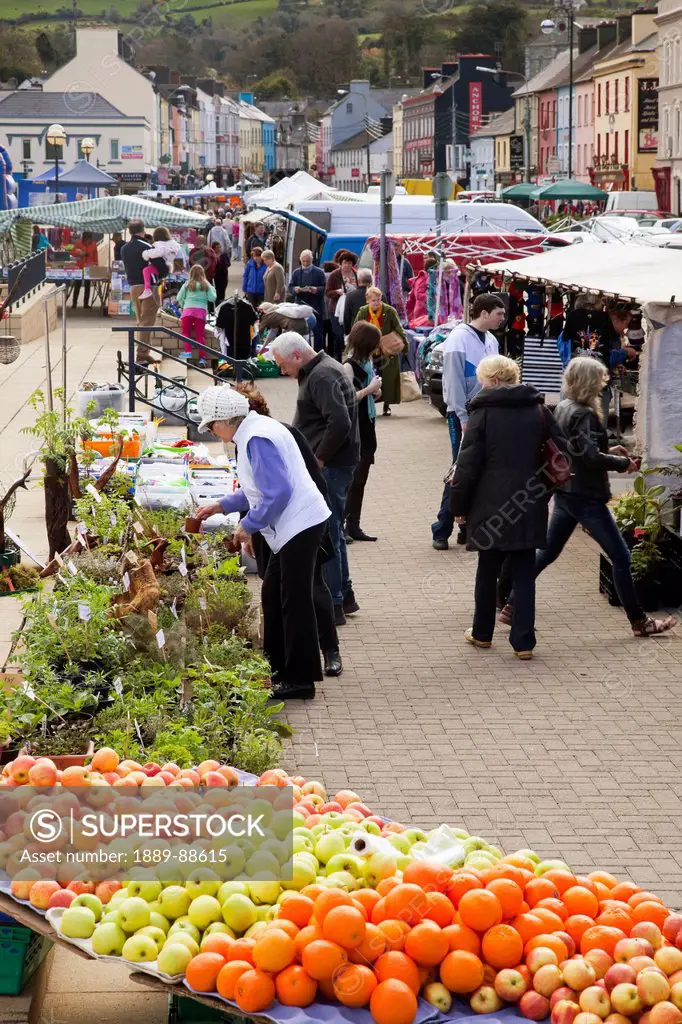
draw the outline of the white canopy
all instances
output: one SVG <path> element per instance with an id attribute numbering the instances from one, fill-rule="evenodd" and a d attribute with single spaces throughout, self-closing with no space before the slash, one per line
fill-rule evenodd
<path id="1" fill-rule="evenodd" d="M 682 251 L 644 247 L 640 245 L 607 243 L 593 246 L 567 246 L 522 259 L 489 264 L 486 269 L 491 272 L 576 289 L 588 290 L 641 303 L 647 302 L 665 305 L 682 304 Z"/>
<path id="2" fill-rule="evenodd" d="M 253 190 L 246 193 L 245 201 L 248 206 L 265 205 L 272 205 L 281 207 L 293 202 L 317 199 L 349 199 L 361 202 L 364 197 L 360 194 L 342 192 L 320 181 L 304 171 L 297 171 L 293 176 L 283 178 L 274 185 L 264 190 Z"/>

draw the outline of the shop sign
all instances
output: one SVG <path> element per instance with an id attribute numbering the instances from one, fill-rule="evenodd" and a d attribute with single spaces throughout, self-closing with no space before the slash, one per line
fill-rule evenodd
<path id="1" fill-rule="evenodd" d="M 146 183 L 148 175 L 144 173 L 138 173 L 125 172 L 114 175 L 119 182 L 126 183 Z"/>
<path id="2" fill-rule="evenodd" d="M 638 80 L 638 104 L 637 119 L 638 141 L 638 153 L 657 152 L 658 144 L 659 112 L 658 101 L 658 78 L 643 78 Z"/>
<path id="3" fill-rule="evenodd" d="M 354 166 L 351 170 L 351 177 L 354 178 L 359 178 L 360 176 L 360 172 L 359 168 L 355 167 Z"/>
<path id="4" fill-rule="evenodd" d="M 473 134 L 476 130 L 482 126 L 483 120 L 483 91 L 481 82 L 469 82 L 469 135 Z"/>
<path id="5" fill-rule="evenodd" d="M 524 141 L 522 135 L 511 135 L 509 142 L 510 164 L 510 169 L 513 171 L 521 170 L 524 165 Z"/>
<path id="6" fill-rule="evenodd" d="M 132 159 L 139 160 L 143 159 L 143 149 L 142 145 L 134 145 L 121 145 L 121 160 L 128 160 Z"/>
<path id="7" fill-rule="evenodd" d="M 327 175 L 334 175 L 335 173 L 335 165 L 329 165 L 327 168 Z"/>

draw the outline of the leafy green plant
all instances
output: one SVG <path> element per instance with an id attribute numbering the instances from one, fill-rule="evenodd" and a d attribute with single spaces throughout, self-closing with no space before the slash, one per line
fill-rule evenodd
<path id="1" fill-rule="evenodd" d="M 56 388 L 52 391 L 56 406 L 50 410 L 45 393 L 38 389 L 29 397 L 27 405 L 37 413 L 34 425 L 23 428 L 21 432 L 36 438 L 40 444 L 40 457 L 43 462 L 49 461 L 55 464 L 61 472 L 66 472 L 70 456 L 76 453 L 79 441 L 93 438 L 95 432 L 94 428 L 86 417 L 73 417 L 73 409 L 67 406 L 65 420 L 60 406 L 64 395 L 63 388 Z"/>
<path id="2" fill-rule="evenodd" d="M 105 493 L 100 494 L 99 503 L 89 495 L 75 501 L 74 506 L 77 519 L 85 523 L 91 533 L 103 540 L 112 541 L 122 547 L 132 535 L 132 527 L 133 515 L 130 505 L 120 496 Z"/>
<path id="3" fill-rule="evenodd" d="M 631 570 L 634 579 L 643 579 L 653 568 L 659 557 L 657 541 L 662 527 L 662 520 L 665 506 L 670 499 L 664 497 L 666 490 L 665 485 L 646 486 L 646 477 L 653 471 L 644 471 L 634 478 L 633 491 L 621 495 L 612 505 L 613 513 L 620 531 L 625 535 L 629 535 L 636 540 L 631 550 Z"/>

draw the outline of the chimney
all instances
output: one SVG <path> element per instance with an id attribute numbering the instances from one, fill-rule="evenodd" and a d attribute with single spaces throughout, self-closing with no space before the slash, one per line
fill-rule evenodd
<path id="1" fill-rule="evenodd" d="M 458 61 L 448 61 L 442 63 L 440 71 L 444 78 L 449 78 L 456 74 L 458 69 Z"/>
<path id="2" fill-rule="evenodd" d="M 436 79 L 432 78 L 432 74 L 440 75 L 440 69 L 435 67 L 431 67 L 427 68 L 423 68 L 423 88 L 430 88 Z"/>
<path id="3" fill-rule="evenodd" d="M 202 78 L 197 80 L 197 84 L 200 89 L 204 92 L 211 96 L 215 95 L 215 80 L 208 78 Z"/>
<path id="4" fill-rule="evenodd" d="M 617 17 L 617 40 L 618 44 L 631 40 L 632 35 L 632 14 L 625 14 Z"/>
<path id="5" fill-rule="evenodd" d="M 617 26 L 615 22 L 604 22 L 597 26 L 598 39 L 597 44 L 600 51 L 609 44 L 616 42 L 617 36 Z"/>
<path id="6" fill-rule="evenodd" d="M 597 45 L 598 39 L 597 27 L 580 27 L 578 37 L 578 53 L 582 54 Z"/>

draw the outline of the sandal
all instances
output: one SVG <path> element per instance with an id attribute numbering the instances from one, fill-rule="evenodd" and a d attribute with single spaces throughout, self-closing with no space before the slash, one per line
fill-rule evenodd
<path id="1" fill-rule="evenodd" d="M 485 641 L 479 640 L 473 636 L 473 632 L 472 628 L 470 628 L 464 632 L 464 638 L 467 642 L 480 649 L 488 649 L 492 647 L 492 641 Z"/>
<path id="2" fill-rule="evenodd" d="M 646 617 L 632 624 L 633 634 L 637 637 L 647 637 L 661 634 L 673 628 L 677 625 L 677 621 L 673 616 L 668 616 L 663 619 L 657 619 L 647 615 Z"/>

